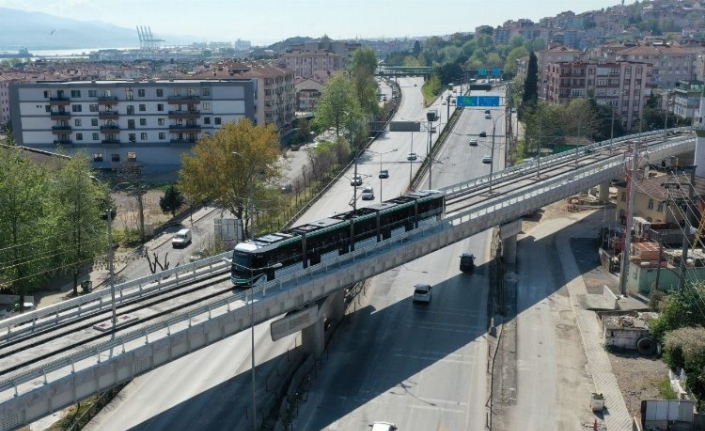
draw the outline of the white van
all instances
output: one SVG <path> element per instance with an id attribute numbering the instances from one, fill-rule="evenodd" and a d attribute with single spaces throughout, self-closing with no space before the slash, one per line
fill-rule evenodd
<path id="1" fill-rule="evenodd" d="M 172 240 L 172 244 L 173 248 L 182 248 L 187 246 L 191 243 L 192 239 L 191 229 L 181 229 L 173 236 Z"/>

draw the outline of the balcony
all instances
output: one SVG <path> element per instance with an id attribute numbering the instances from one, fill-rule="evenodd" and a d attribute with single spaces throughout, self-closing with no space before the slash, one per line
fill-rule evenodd
<path id="1" fill-rule="evenodd" d="M 200 102 L 200 96 L 196 95 L 177 95 L 173 96 L 169 96 L 167 99 L 168 103 L 173 104 L 178 104 L 182 103 L 187 104 L 194 104 Z"/>
<path id="2" fill-rule="evenodd" d="M 121 143 L 119 139 L 113 138 L 108 138 L 110 139 L 105 139 L 101 141 L 102 144 L 107 145 L 117 146 Z"/>
<path id="3" fill-rule="evenodd" d="M 106 133 L 119 131 L 120 127 L 116 124 L 111 124 L 113 125 L 101 125 L 100 128 L 101 132 Z"/>
<path id="4" fill-rule="evenodd" d="M 54 145 L 62 145 L 64 146 L 73 145 L 73 143 L 71 139 L 67 138 L 60 138 L 58 139 L 53 141 Z"/>
<path id="5" fill-rule="evenodd" d="M 201 130 L 201 125 L 197 124 L 179 124 L 175 125 L 169 125 L 169 128 L 170 132 L 200 132 Z"/>
<path id="6" fill-rule="evenodd" d="M 180 145 L 192 145 L 196 144 L 197 141 L 194 139 L 171 139 L 170 142 L 171 144 Z"/>
<path id="7" fill-rule="evenodd" d="M 50 105 L 57 105 L 62 106 L 69 105 L 70 101 L 68 97 L 62 97 L 50 97 L 49 99 Z"/>
<path id="8" fill-rule="evenodd" d="M 118 102 L 118 97 L 116 96 L 102 96 L 98 97 L 98 103 L 101 105 L 116 105 Z"/>
<path id="9" fill-rule="evenodd" d="M 119 115 L 117 111 L 100 111 L 98 115 L 100 119 L 114 119 L 118 118 L 118 114 Z"/>
<path id="10" fill-rule="evenodd" d="M 71 131 L 71 126 L 65 125 L 61 125 L 57 126 L 52 126 L 52 132 L 55 134 L 67 133 Z"/>
<path id="11" fill-rule="evenodd" d="M 201 112 L 198 110 L 170 110 L 168 114 L 170 118 L 196 118 L 200 117 Z"/>
<path id="12" fill-rule="evenodd" d="M 69 120 L 71 115 L 70 112 L 60 111 L 52 111 L 50 114 L 50 118 L 53 120 Z"/>

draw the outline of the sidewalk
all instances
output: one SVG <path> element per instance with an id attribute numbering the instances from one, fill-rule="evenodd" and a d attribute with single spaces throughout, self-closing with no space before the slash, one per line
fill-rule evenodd
<path id="1" fill-rule="evenodd" d="M 47 284 L 46 288 L 34 294 L 37 309 L 70 299 L 69 295 L 73 293 L 73 281 L 71 275 L 57 276 Z M 114 272 L 116 276 L 121 272 L 131 263 L 143 258 L 143 250 L 152 250 L 161 246 L 170 240 L 174 231 L 178 230 L 178 225 L 147 241 L 143 248 L 139 247 L 128 251 L 115 252 L 114 259 Z M 80 282 L 90 279 L 94 291 L 109 287 L 109 270 L 106 257 L 96 259 L 90 274 L 80 274 L 79 279 L 79 295 L 81 291 Z M 193 220 L 194 224 L 217 209 L 210 207 L 203 207 L 193 213 Z M 189 214 L 180 222 L 184 226 L 191 226 L 191 218 Z"/>
<path id="2" fill-rule="evenodd" d="M 632 420 L 630 416 L 608 356 L 602 343 L 602 333 L 600 325 L 593 311 L 582 309 L 578 299 L 588 293 L 584 279 L 578 268 L 570 246 L 570 239 L 584 237 L 592 238 L 596 229 L 595 224 L 584 220 L 593 212 L 586 212 L 572 226 L 559 232 L 556 243 L 564 274 L 566 279 L 570 280 L 567 284 L 571 307 L 574 312 L 583 343 L 584 349 L 594 386 L 594 392 L 603 394 L 605 398 L 605 412 L 597 415 L 603 419 L 607 431 L 630 431 L 632 427 Z"/>

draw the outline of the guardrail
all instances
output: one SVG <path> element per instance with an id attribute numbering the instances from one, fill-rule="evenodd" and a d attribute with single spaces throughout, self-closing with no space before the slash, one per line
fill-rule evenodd
<path id="1" fill-rule="evenodd" d="M 54 304 L 4 320 L 0 321 L 0 340 L 5 340 L 21 333 L 31 332 L 45 326 L 56 324 L 69 319 L 90 313 L 109 309 L 112 305 L 110 288 L 91 292 L 73 299 Z M 117 305 L 128 299 L 133 299 L 152 294 L 170 288 L 175 284 L 182 282 L 191 282 L 203 275 L 210 276 L 229 269 L 229 265 L 223 263 L 223 258 L 231 258 L 231 251 L 196 261 L 154 274 L 129 281 L 115 286 L 115 300 Z"/>

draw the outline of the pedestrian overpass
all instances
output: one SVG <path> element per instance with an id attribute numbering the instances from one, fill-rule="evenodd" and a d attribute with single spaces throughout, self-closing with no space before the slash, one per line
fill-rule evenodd
<path id="1" fill-rule="evenodd" d="M 0 376 L 0 431 L 15 429 L 97 393 L 106 390 L 257 324 L 300 310 L 287 324 L 272 328 L 273 339 L 290 331 L 302 331 L 303 344 L 314 354 L 320 354 L 323 347 L 324 318 L 339 318 L 343 312 L 342 292 L 344 288 L 414 260 L 488 229 L 509 224 L 509 229 L 502 236 L 504 240 L 517 234 L 511 223 L 523 215 L 622 175 L 624 163 L 622 155 L 615 151 L 609 158 L 583 166 L 571 165 L 576 158 L 571 151 L 541 159 L 541 168 L 560 165 L 574 167 L 557 176 L 543 179 L 535 178 L 539 167 L 535 161 L 494 173 L 494 179 L 485 176 L 445 189 L 448 200 L 462 200 L 469 190 L 483 189 L 502 178 L 534 178 L 529 186 L 515 192 L 503 193 L 495 186 L 495 192 L 482 202 L 448 214 L 443 220 L 430 222 L 416 229 L 294 273 L 283 276 L 252 289 L 253 303 L 247 292 L 204 302 L 127 332 L 120 332 L 75 350 L 48 357 L 33 364 Z M 97 307 L 111 309 L 110 292 L 103 290 L 0 322 L 0 340 L 14 331 L 25 330 L 46 319 L 60 321 L 61 316 L 79 316 L 86 303 L 100 297 Z M 691 132 L 654 143 L 645 148 L 652 161 L 695 150 L 696 138 Z M 227 253 L 167 271 L 177 281 L 197 265 L 228 269 L 222 258 L 229 257 Z M 117 302 L 134 297 L 135 286 L 164 277 L 167 272 L 116 286 Z M 605 152 L 608 146 L 601 142 L 593 147 Z M 624 145 L 626 138 L 614 143 Z M 654 132 L 641 137 L 657 136 Z"/>
<path id="2" fill-rule="evenodd" d="M 432 72 L 432 67 L 418 66 L 407 67 L 405 66 L 380 66 L 377 70 L 376 75 L 381 76 L 390 76 L 394 77 L 405 76 L 430 76 Z"/>

